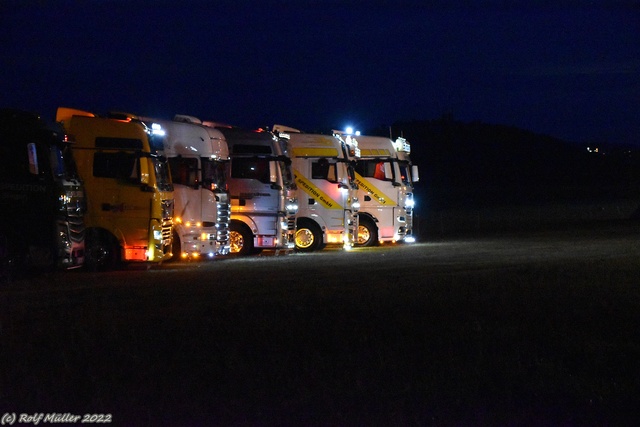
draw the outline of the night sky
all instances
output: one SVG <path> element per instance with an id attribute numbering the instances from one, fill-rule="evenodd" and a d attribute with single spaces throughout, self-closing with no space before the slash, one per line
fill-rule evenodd
<path id="1" fill-rule="evenodd" d="M 360 130 L 390 124 L 396 121 L 434 119 L 450 113 L 458 120 L 510 125 L 576 142 L 602 141 L 640 144 L 640 1 L 632 1 L 381 1 L 295 1 L 291 0 L 239 1 L 0 0 L 0 105 L 36 111 L 46 118 L 53 118 L 58 105 L 98 112 L 124 111 L 167 119 L 179 113 L 251 128 L 279 123 L 310 131 L 351 125 Z"/>

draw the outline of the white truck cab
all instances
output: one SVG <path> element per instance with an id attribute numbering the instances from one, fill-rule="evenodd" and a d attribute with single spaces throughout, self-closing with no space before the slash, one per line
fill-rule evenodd
<path id="1" fill-rule="evenodd" d="M 357 148 L 337 135 L 305 134 L 296 129 L 275 124 L 274 130 L 280 137 L 288 140 L 297 190 L 299 205 L 295 240 L 296 248 L 301 251 L 310 251 L 322 249 L 327 244 L 337 244 L 348 250 L 354 245 L 357 237 L 357 213 L 359 206 L 353 168 L 349 160 L 349 156 L 357 157 Z"/>
<path id="2" fill-rule="evenodd" d="M 223 133 L 229 146 L 230 158 L 228 173 L 231 207 L 230 238 L 231 253 L 245 255 L 258 253 L 265 249 L 293 249 L 296 217 L 298 207 L 290 160 L 286 154 L 286 145 L 271 132 L 263 130 L 248 130 L 212 122 L 204 122 Z"/>
<path id="3" fill-rule="evenodd" d="M 212 258 L 218 255 L 225 255 L 229 253 L 229 228 L 230 214 L 229 197 L 225 169 L 229 159 L 229 150 L 224 136 L 220 131 L 203 125 L 198 118 L 185 115 L 177 115 L 171 120 L 152 120 L 160 124 L 166 133 L 163 153 L 169 162 L 174 190 L 174 225 L 173 248 L 174 258 L 193 259 L 204 257 Z"/>
<path id="4" fill-rule="evenodd" d="M 376 136 L 354 136 L 341 134 L 347 138 L 354 138 L 360 150 L 360 157 L 356 161 L 356 181 L 358 185 L 358 197 L 360 201 L 358 240 L 358 246 L 371 246 L 386 242 L 412 241 L 413 186 L 405 164 L 401 165 L 398 158 L 397 144 L 389 138 Z M 406 148 L 403 143 L 402 149 Z"/>

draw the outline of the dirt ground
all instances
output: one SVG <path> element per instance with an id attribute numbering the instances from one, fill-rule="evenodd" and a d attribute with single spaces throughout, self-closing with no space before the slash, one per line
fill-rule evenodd
<path id="1" fill-rule="evenodd" d="M 534 425 L 637 424 L 640 398 L 640 234 L 638 223 L 604 222 L 537 232 L 461 236 L 401 245 L 357 249 L 349 252 L 331 248 L 319 253 L 256 256 L 101 273 L 76 271 L 28 277 L 0 287 L 0 411 L 4 413 L 38 413 L 111 414 L 115 425 Z"/>

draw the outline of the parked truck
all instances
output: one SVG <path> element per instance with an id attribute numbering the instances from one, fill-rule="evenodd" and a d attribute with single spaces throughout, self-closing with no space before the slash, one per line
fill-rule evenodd
<path id="1" fill-rule="evenodd" d="M 85 229 L 83 217 L 85 208 L 85 196 L 82 183 L 77 173 L 70 147 L 72 142 L 61 130 L 49 126 L 38 114 L 12 109 L 0 109 L 0 209 L 2 213 L 0 224 L 0 276 L 8 277 L 12 272 L 28 268 L 47 269 L 53 268 L 68 269 L 79 267 L 83 264 Z"/>
<path id="2" fill-rule="evenodd" d="M 357 214 L 359 207 L 354 171 L 349 159 L 358 157 L 358 147 L 344 140 L 338 135 L 306 134 L 296 129 L 276 124 L 273 129 L 280 137 L 288 140 L 297 190 L 299 207 L 298 211 L 295 241 L 296 248 L 301 251 L 310 251 L 322 249 L 327 244 L 338 244 L 349 250 L 354 244 L 357 237 Z"/>
<path id="3" fill-rule="evenodd" d="M 160 124 L 165 131 L 163 155 L 168 158 L 174 191 L 173 247 L 172 251 L 175 258 L 196 259 L 202 256 L 212 258 L 218 255 L 227 255 L 230 249 L 229 238 L 230 208 L 226 169 L 229 159 L 229 150 L 224 136 L 219 130 L 206 126 L 196 117 L 184 115 L 177 115 L 171 120 L 163 120 L 146 118 L 142 120 Z"/>
<path id="4" fill-rule="evenodd" d="M 117 113 L 101 117 L 89 112 L 61 107 L 57 111 L 56 119 L 76 141 L 72 151 L 77 162 L 79 175 L 84 182 L 87 196 L 87 210 L 85 218 L 87 228 L 86 243 L 86 266 L 91 269 L 103 269 L 114 268 L 122 262 L 157 263 L 170 259 L 172 255 L 173 188 L 167 160 L 157 154 L 163 147 L 164 133 L 160 125 L 142 121 L 133 114 Z"/>
<path id="5" fill-rule="evenodd" d="M 385 242 L 404 242 L 408 235 L 412 241 L 412 221 L 413 199 L 412 187 L 407 176 L 403 176 L 398 158 L 397 146 L 390 138 L 374 136 L 356 136 L 344 134 L 338 131 L 334 132 L 348 139 L 355 139 L 360 150 L 360 158 L 356 159 L 355 174 L 358 187 L 358 197 L 361 203 L 359 215 L 357 244 L 361 246 L 370 246 Z"/>
<path id="6" fill-rule="evenodd" d="M 264 249 L 294 249 L 295 222 L 298 206 L 290 160 L 286 151 L 286 142 L 279 139 L 271 132 L 262 129 L 253 131 L 211 122 L 204 122 L 222 131 L 229 146 L 230 157 L 228 182 L 231 196 L 231 219 L 230 230 L 231 252 L 242 255 L 258 253 Z"/>

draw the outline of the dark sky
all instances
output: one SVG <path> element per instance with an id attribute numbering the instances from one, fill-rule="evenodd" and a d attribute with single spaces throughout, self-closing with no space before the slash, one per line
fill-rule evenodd
<path id="1" fill-rule="evenodd" d="M 52 118 L 58 105 L 100 112 L 116 110 L 169 118 L 179 112 L 247 127 L 268 126 L 278 123 L 305 129 L 338 128 L 351 124 L 360 129 L 390 124 L 398 120 L 434 119 L 451 112 L 457 120 L 511 125 L 573 141 L 640 142 L 640 1 L 471 1 L 365 1 L 221 0 L 217 1 L 107 0 L 0 0 L 0 105 L 28 109 Z"/>

